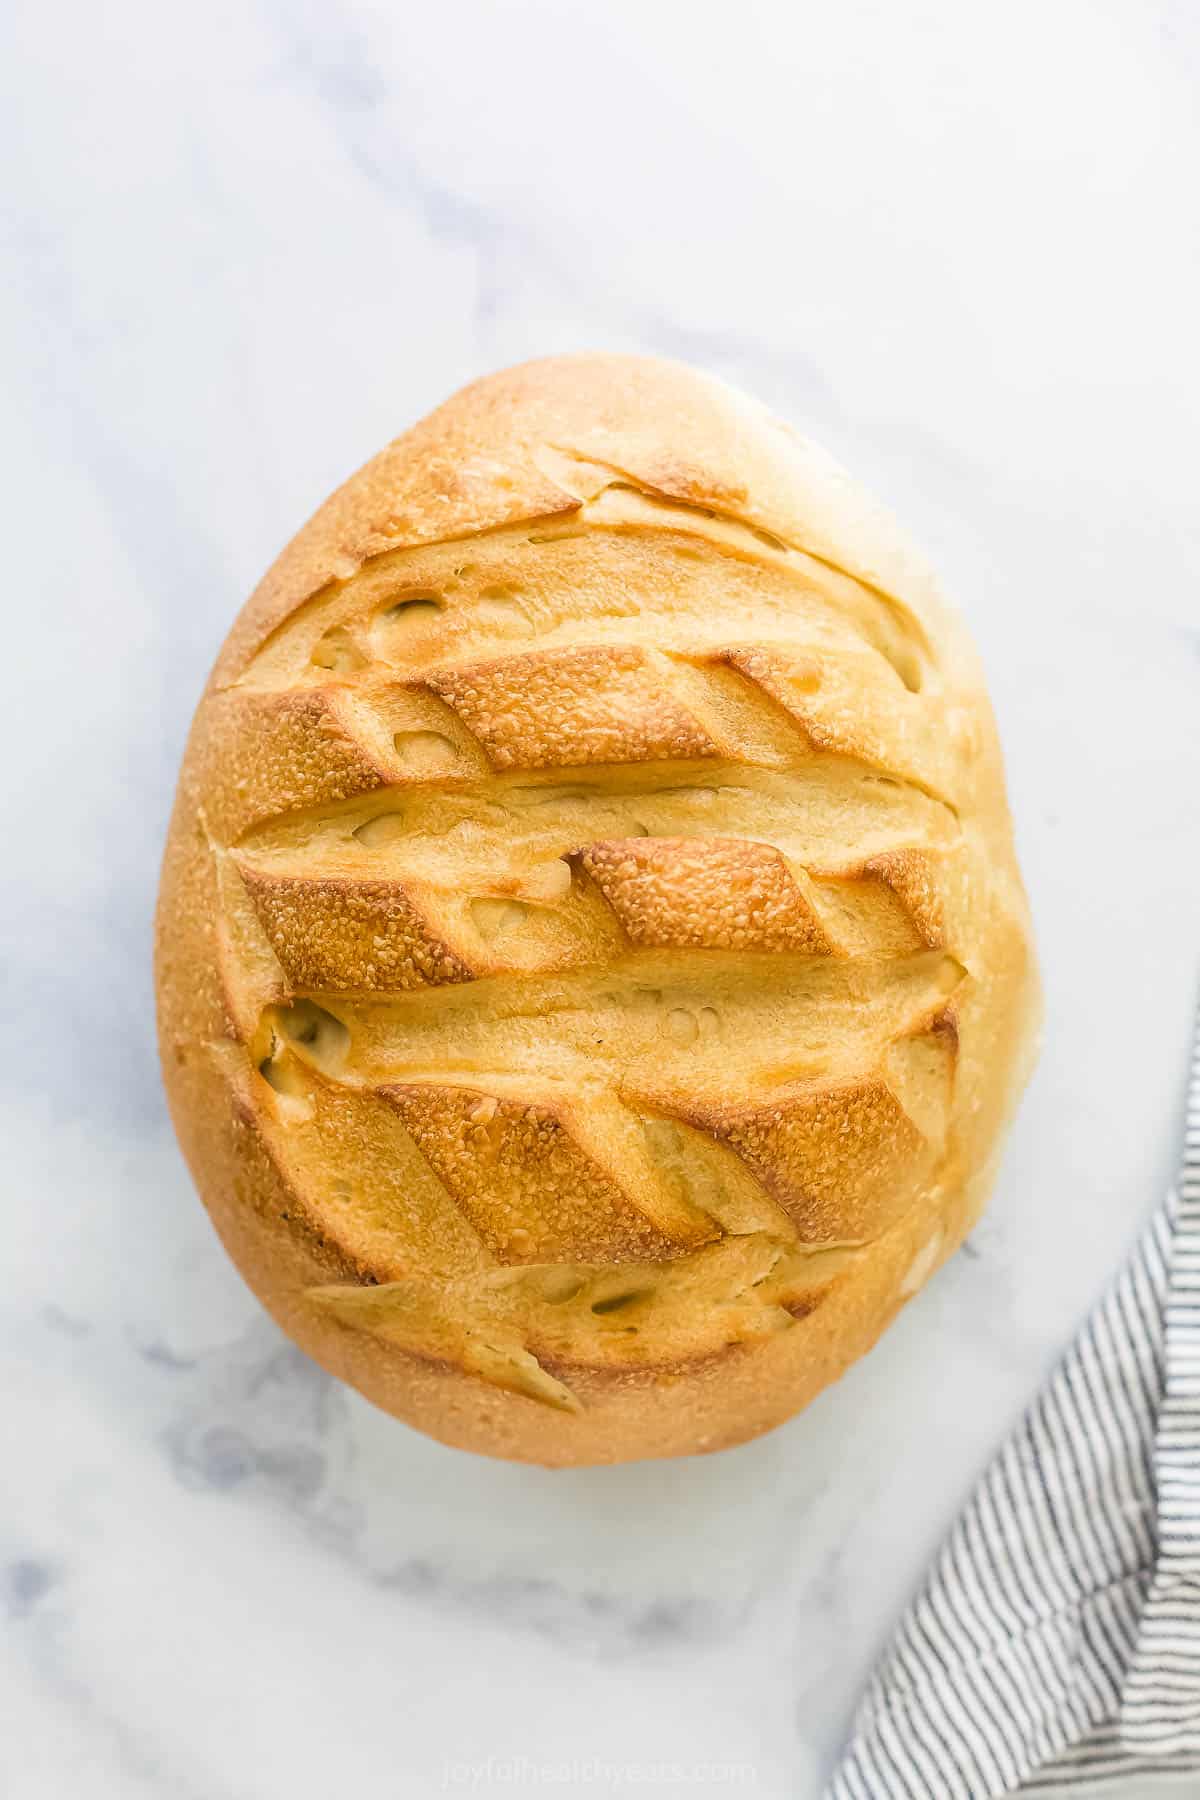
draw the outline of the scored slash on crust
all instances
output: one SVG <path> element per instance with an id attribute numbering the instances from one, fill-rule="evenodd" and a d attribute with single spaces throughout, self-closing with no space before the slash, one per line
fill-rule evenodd
<path id="1" fill-rule="evenodd" d="M 636 948 L 737 950 L 809 956 L 906 956 L 945 944 L 947 888 L 953 877 L 940 853 L 911 850 L 884 853 L 841 871 L 802 870 L 769 845 L 737 838 L 641 838 L 598 840 L 570 859 L 578 874 L 573 882 L 565 865 L 557 896 L 530 887 L 505 895 L 454 893 L 429 882 L 344 875 L 312 876 L 278 873 L 236 853 L 232 860 L 289 987 L 296 991 L 402 992 L 509 972 L 547 972 L 592 966 Z"/>

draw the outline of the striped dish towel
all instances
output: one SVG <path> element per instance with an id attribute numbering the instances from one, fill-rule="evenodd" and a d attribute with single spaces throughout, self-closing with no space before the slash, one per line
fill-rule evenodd
<path id="1" fill-rule="evenodd" d="M 1047 1795 L 1137 1778 L 1195 1775 L 1183 1791 L 1200 1796 L 1200 1021 L 1188 1089 L 1184 1160 L 1179 1185 L 1149 1224 L 1135 1252 L 1010 1440 L 987 1469 L 873 1677 L 825 1800 L 985 1800 L 1014 1793 Z"/>

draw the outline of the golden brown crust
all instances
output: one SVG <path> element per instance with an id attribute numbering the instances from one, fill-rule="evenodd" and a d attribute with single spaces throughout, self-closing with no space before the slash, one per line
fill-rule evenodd
<path id="1" fill-rule="evenodd" d="M 469 387 L 366 465 L 290 544 L 234 626 L 194 722 L 167 848 L 158 919 L 157 968 L 164 1075 L 181 1143 L 224 1242 L 266 1305 L 308 1351 L 380 1404 L 453 1445 L 558 1465 L 719 1448 L 778 1424 L 859 1356 L 977 1217 L 1033 1047 L 1038 993 L 993 724 L 972 649 L 913 551 L 835 465 L 740 395 L 677 365 L 599 355 L 528 364 Z"/>
<path id="2" fill-rule="evenodd" d="M 666 1229 L 619 1179 L 586 1151 L 581 1141 L 581 1121 L 564 1108 L 446 1084 L 401 1084 L 383 1090 L 431 1165 L 499 1263 L 619 1263 L 661 1259 L 717 1236 L 712 1223 L 697 1213 Z"/>
<path id="3" fill-rule="evenodd" d="M 234 855 L 234 861 L 290 988 L 300 991 L 347 990 L 392 992 L 467 979 L 470 971 L 430 929 L 413 889 L 385 880 L 292 877 L 261 871 Z"/>
<path id="4" fill-rule="evenodd" d="M 580 860 L 618 916 L 631 942 L 638 945 L 798 952 L 829 954 L 833 947 L 814 907 L 807 901 L 781 854 L 773 847 L 737 839 L 684 839 L 657 837 L 598 841 L 582 852 Z"/>
<path id="5" fill-rule="evenodd" d="M 518 655 L 499 662 L 440 671 L 430 678 L 430 685 L 450 705 L 484 749 L 493 767 L 504 770 L 697 759 L 715 756 L 719 748 L 700 722 L 664 688 L 649 653 L 641 649 L 605 646 Z"/>

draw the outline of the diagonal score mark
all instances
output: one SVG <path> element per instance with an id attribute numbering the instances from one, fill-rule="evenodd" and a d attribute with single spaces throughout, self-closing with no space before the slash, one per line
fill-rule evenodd
<path id="1" fill-rule="evenodd" d="M 752 529 L 699 507 L 669 502 L 624 480 L 581 508 L 569 526 L 531 535 L 526 527 L 497 529 L 475 537 L 382 552 L 346 580 L 330 582 L 271 632 L 233 685 L 272 689 L 320 681 L 329 669 L 350 680 L 365 669 L 388 665 L 417 673 L 433 659 L 459 661 L 523 640 L 560 648 L 621 625 L 638 640 L 700 651 L 725 619 L 737 618 L 758 642 L 799 633 L 829 647 L 865 649 L 889 662 L 906 685 L 917 688 L 933 662 L 922 629 L 909 613 L 877 590 L 799 550 L 776 550 L 753 539 Z"/>
<path id="2" fill-rule="evenodd" d="M 597 837 L 577 854 L 529 859 L 523 866 L 423 868 L 403 852 L 374 856 L 354 846 L 330 847 L 329 857 L 230 853 L 257 919 L 289 983 L 296 989 L 386 994 L 500 976 L 602 968 L 634 950 L 763 952 L 779 957 L 894 958 L 952 942 L 959 921 L 947 922 L 944 895 L 955 891 L 955 856 L 908 848 L 886 851 L 842 869 L 805 868 L 760 841 L 698 833 L 687 837 Z"/>

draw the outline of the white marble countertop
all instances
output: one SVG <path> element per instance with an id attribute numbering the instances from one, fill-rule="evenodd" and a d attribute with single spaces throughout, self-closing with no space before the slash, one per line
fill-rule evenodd
<path id="1" fill-rule="evenodd" d="M 406 1800 L 462 1789 L 720 1791 L 814 1800 L 877 1647 L 970 1481 L 1161 1192 L 1172 1167 L 1200 939 L 1200 541 L 1196 510 L 1200 25 L 1188 0 L 907 0 L 905 6 L 538 1 L 434 7 L 366 0 L 176 4 L 6 8 L 0 82 L 4 160 L 5 620 L 2 1112 L 5 1274 L 0 1293 L 0 1791 L 10 1800 L 307 1800 L 350 1791 Z M 335 1386 L 281 1340 L 228 1269 L 173 1146 L 155 1072 L 148 953 L 156 864 L 187 718 L 214 650 L 256 576 L 325 492 L 385 440 L 470 376 L 535 353 L 593 345 L 681 354 L 743 382 L 832 448 L 907 519 L 970 616 L 991 672 L 1048 985 L 1047 1043 L 986 1223 L 872 1355 L 806 1415 L 759 1444 L 704 1460 L 565 1474 L 489 1464 L 430 1444 Z"/>

